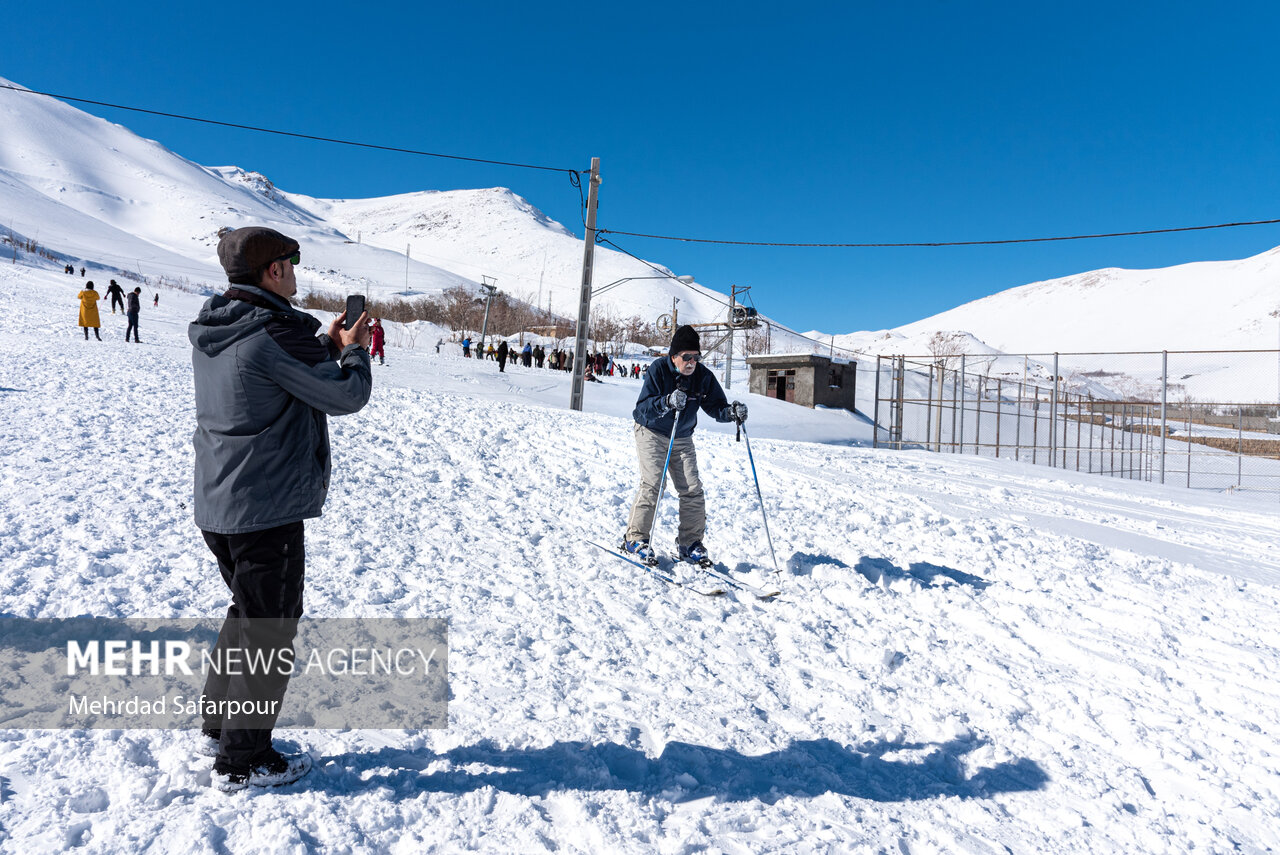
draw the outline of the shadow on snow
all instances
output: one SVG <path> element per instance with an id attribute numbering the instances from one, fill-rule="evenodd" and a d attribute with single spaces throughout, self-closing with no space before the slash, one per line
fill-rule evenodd
<path id="1" fill-rule="evenodd" d="M 810 575 L 816 566 L 829 565 L 842 569 L 853 569 L 873 585 L 907 579 L 914 580 L 923 587 L 943 586 L 949 583 L 971 588 L 975 591 L 983 591 L 992 584 L 981 577 L 952 568 L 921 562 L 912 563 L 906 571 L 887 559 L 863 556 L 853 568 L 837 558 L 809 553 L 796 553 L 786 563 L 794 575 Z"/>
<path id="2" fill-rule="evenodd" d="M 387 788 L 399 799 L 412 799 L 424 792 L 465 793 L 488 787 L 523 796 L 543 796 L 556 791 L 621 791 L 682 802 L 711 797 L 727 802 L 756 801 L 771 803 L 787 797 L 809 798 L 830 793 L 881 802 L 894 802 L 951 797 L 970 799 L 1042 789 L 1049 778 L 1039 765 L 1027 758 L 1001 763 L 967 776 L 961 757 L 986 745 L 982 740 L 957 740 L 945 743 L 883 743 L 851 748 L 826 739 L 796 742 L 784 749 L 759 755 L 670 741 L 655 760 L 641 750 L 611 743 L 560 742 L 545 748 L 501 748 L 489 743 L 460 747 L 441 754 L 390 749 L 324 758 L 317 764 L 335 763 L 346 774 L 323 776 L 322 789 L 339 793 L 353 790 Z"/>

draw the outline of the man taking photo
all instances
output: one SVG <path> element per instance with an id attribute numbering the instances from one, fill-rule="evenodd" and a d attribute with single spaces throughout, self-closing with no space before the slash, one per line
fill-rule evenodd
<path id="1" fill-rule="evenodd" d="M 232 597 L 213 656 L 253 662 L 256 652 L 290 650 L 303 609 L 304 520 L 320 516 L 330 482 L 330 450 L 326 416 L 356 413 L 370 400 L 371 382 L 367 313 L 348 331 L 342 314 L 319 335 L 320 321 L 289 304 L 297 289 L 294 267 L 301 261 L 298 242 L 266 227 L 246 227 L 225 233 L 217 251 L 231 287 L 224 294 L 210 298 L 189 327 L 196 397 L 194 516 Z M 216 754 L 212 784 L 223 791 L 291 783 L 306 774 L 312 765 L 309 754 L 282 755 L 272 747 L 271 735 L 289 675 L 210 668 L 203 694 L 205 750 Z M 268 703 L 275 712 L 249 717 L 223 714 L 238 702 Z"/>

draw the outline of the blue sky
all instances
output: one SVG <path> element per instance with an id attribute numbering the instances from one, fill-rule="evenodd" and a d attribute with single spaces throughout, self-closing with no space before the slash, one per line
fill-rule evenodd
<path id="1" fill-rule="evenodd" d="M 287 3 L 154 4 L 50 3 L 28 18 L 20 39 L 7 39 L 0 74 L 34 89 L 227 121 L 423 150 L 580 169 L 602 158 L 599 224 L 613 230 L 753 241 L 820 242 L 966 241 L 1123 231 L 1280 217 L 1280 75 L 1274 58 L 1280 3 L 973 2 L 736 4 L 673 3 L 619 4 L 557 3 L 409 4 Z M 621 247 L 723 291 L 745 284 L 760 310 L 798 329 L 839 333 L 896 326 L 1019 284 L 1106 267 L 1160 267 L 1189 261 L 1246 257 L 1280 244 L 1280 225 L 1181 234 L 991 247 L 884 249 L 808 249 L 725 247 L 614 237 Z M 508 186 L 581 235 L 580 197 L 564 175 L 351 149 L 78 105 L 157 140 L 195 162 L 260 170 L 284 189 L 324 197 L 364 197 L 431 189 Z"/>

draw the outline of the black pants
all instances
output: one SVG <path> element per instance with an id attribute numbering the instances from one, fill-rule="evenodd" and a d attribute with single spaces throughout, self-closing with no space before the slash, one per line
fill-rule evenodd
<path id="1" fill-rule="evenodd" d="M 261 661 L 269 653 L 277 663 L 282 653 L 291 662 L 298 621 L 302 615 L 305 561 L 303 522 L 297 522 L 248 534 L 226 535 L 203 532 L 204 538 L 217 560 L 222 577 L 233 595 L 212 656 L 214 662 Z M 214 767 L 221 772 L 245 772 L 271 751 L 271 733 L 289 680 L 287 669 L 233 667 L 221 670 L 211 667 L 205 681 L 203 730 L 220 733 L 220 751 Z M 227 701 L 275 702 L 275 713 L 226 717 L 216 704 Z"/>
<path id="2" fill-rule="evenodd" d="M 124 340 L 128 341 L 131 331 L 135 342 L 138 343 L 138 321 L 139 313 L 135 312 L 127 312 L 127 319 L 128 323 Z"/>
<path id="3" fill-rule="evenodd" d="M 93 327 L 94 334 L 97 340 L 101 341 L 101 339 L 98 327 Z M 89 336 L 89 327 L 83 327 L 85 340 L 87 341 Z"/>
<path id="4" fill-rule="evenodd" d="M 118 304 L 122 312 L 125 308 L 123 301 L 119 296 L 113 294 L 111 298 L 111 307 L 113 315 Z"/>

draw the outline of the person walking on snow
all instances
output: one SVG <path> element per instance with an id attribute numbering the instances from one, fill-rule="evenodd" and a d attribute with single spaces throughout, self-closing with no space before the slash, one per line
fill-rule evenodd
<path id="1" fill-rule="evenodd" d="M 505 365 L 507 361 L 510 349 L 506 341 L 502 339 L 496 351 L 496 357 L 499 367 L 500 372 L 505 373 Z"/>
<path id="2" fill-rule="evenodd" d="M 224 233 L 217 252 L 231 287 L 208 300 L 189 327 L 195 392 L 194 518 L 233 598 L 213 652 L 213 661 L 247 663 L 290 652 L 302 614 L 305 567 L 304 520 L 320 516 L 330 486 L 331 462 L 327 416 L 352 414 L 364 408 L 371 395 L 368 316 L 363 314 L 348 331 L 344 311 L 319 335 L 320 321 L 289 304 L 297 289 L 295 266 L 301 261 L 298 242 L 266 227 L 246 227 Z M 202 693 L 204 752 L 216 754 L 210 785 L 225 792 L 290 783 L 311 770 L 308 753 L 282 754 L 272 746 L 272 733 L 289 678 L 287 671 L 240 668 L 209 669 Z M 224 712 L 231 703 L 269 706 L 267 712 Z"/>
<path id="3" fill-rule="evenodd" d="M 371 359 L 375 356 L 379 358 L 379 364 L 385 364 L 384 344 L 385 340 L 385 333 L 380 319 L 376 317 L 370 330 L 370 355 Z"/>
<path id="4" fill-rule="evenodd" d="M 87 281 L 85 289 L 78 293 L 78 297 L 80 301 L 79 326 L 83 328 L 85 340 L 88 341 L 89 328 L 93 328 L 96 339 L 102 341 L 99 330 L 100 321 L 97 303 L 101 298 L 92 281 Z"/>
<path id="5" fill-rule="evenodd" d="M 123 290 L 114 279 L 111 279 L 106 294 L 110 298 L 112 315 L 116 314 L 116 310 L 117 304 L 124 312 L 124 294 Z"/>
<path id="6" fill-rule="evenodd" d="M 666 458 L 670 447 L 669 473 L 679 499 L 678 557 L 696 564 L 709 560 L 703 541 L 706 524 L 704 491 L 698 472 L 693 436 L 699 408 L 719 422 L 746 422 L 747 406 L 735 400 L 731 405 L 715 376 L 701 362 L 699 333 L 692 327 L 684 324 L 675 331 L 667 356 L 657 358 L 649 367 L 633 413 L 640 480 L 621 547 L 647 563 L 656 557 L 649 541 Z"/>
<path id="7" fill-rule="evenodd" d="M 128 324 L 126 330 L 125 339 L 128 343 L 130 332 L 132 332 L 135 343 L 140 343 L 138 336 L 138 325 L 140 310 L 140 295 L 141 291 L 140 287 L 135 287 L 135 289 L 127 295 L 128 306 L 126 314 Z"/>

